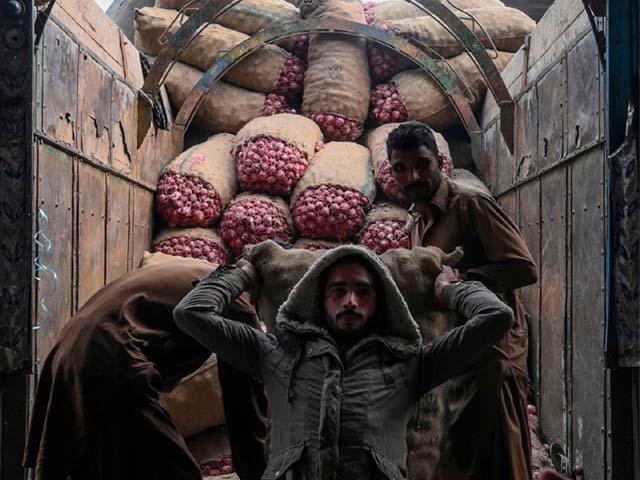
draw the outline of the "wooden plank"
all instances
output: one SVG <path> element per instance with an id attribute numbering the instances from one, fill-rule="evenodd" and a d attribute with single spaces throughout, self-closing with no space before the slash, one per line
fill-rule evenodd
<path id="1" fill-rule="evenodd" d="M 125 74 L 125 78 L 138 88 L 141 88 L 144 82 L 142 67 L 140 59 L 140 54 L 139 52 L 128 38 L 121 32 L 121 42 L 123 53 L 123 57 Z"/>
<path id="2" fill-rule="evenodd" d="M 496 189 L 498 192 L 502 192 L 511 187 L 514 183 L 515 167 L 515 157 L 510 153 L 502 135 L 498 133 L 497 137 L 497 180 Z M 498 132 L 500 131 L 500 121 L 498 121 L 497 126 Z"/>
<path id="3" fill-rule="evenodd" d="M 136 137 L 137 127 L 136 123 L 137 115 L 137 94 L 128 86 L 120 80 L 114 79 L 113 84 L 113 101 L 111 107 L 112 116 L 111 120 L 112 144 L 111 161 L 114 168 L 126 173 L 130 173 L 135 160 L 137 147 L 136 142 Z"/>
<path id="4" fill-rule="evenodd" d="M 540 81 L 537 86 L 538 98 L 538 115 L 541 120 L 538 126 L 538 165 L 541 170 L 560 160 L 564 152 L 563 144 L 565 124 L 566 106 L 566 85 L 564 73 L 565 62 L 561 61 L 548 72 Z"/>
<path id="5" fill-rule="evenodd" d="M 46 226 L 39 223 L 38 228 L 44 228 L 44 232 L 51 242 L 51 250 L 47 253 L 37 250 L 42 263 L 55 271 L 57 275 L 57 287 L 52 273 L 44 272 L 40 274 L 41 281 L 36 282 L 36 295 L 37 299 L 35 323 L 42 326 L 36 331 L 36 361 L 40 367 L 62 328 L 73 313 L 73 229 L 75 211 L 74 204 L 74 161 L 72 157 L 46 144 L 39 144 L 37 148 L 38 152 L 38 176 L 37 180 L 38 196 L 38 207 L 43 209 L 49 219 Z M 48 317 L 39 304 L 43 299 L 50 312 Z M 40 242 L 47 243 L 42 236 Z"/>
<path id="6" fill-rule="evenodd" d="M 133 213 L 133 238 L 132 261 L 133 268 L 137 268 L 141 262 L 144 252 L 150 248 L 153 231 L 153 194 L 147 191 L 137 187 L 133 187 L 133 202 L 134 206 Z"/>
<path id="7" fill-rule="evenodd" d="M 172 144 L 171 131 L 159 129 L 152 125 L 143 142 L 138 152 L 138 158 L 134 166 L 134 177 L 149 184 L 155 185 L 159 179 L 160 173 L 165 164 L 171 161 L 170 153 L 172 150 Z M 165 88 L 161 89 L 161 97 L 167 112 L 170 129 L 173 121 L 171 113 L 171 108 Z"/>
<path id="8" fill-rule="evenodd" d="M 125 180 L 111 175 L 107 175 L 107 207 L 106 240 L 106 252 L 107 252 L 105 268 L 107 284 L 128 271 L 128 263 L 130 244 L 130 217 L 131 213 L 130 202 L 130 186 Z"/>
<path id="9" fill-rule="evenodd" d="M 515 97 L 522 89 L 521 81 L 525 60 L 524 51 L 521 49 L 515 53 L 505 68 L 501 73 L 504 82 L 512 96 Z M 490 123 L 499 115 L 500 111 L 495 99 L 491 93 L 487 93 L 485 99 L 480 117 L 481 119 L 481 125 L 484 129 Z"/>
<path id="10" fill-rule="evenodd" d="M 494 195 L 497 193 L 496 185 L 497 179 L 497 135 L 499 134 L 494 123 L 491 127 L 483 132 L 482 141 L 482 156 L 480 160 L 480 165 L 478 165 L 478 173 L 480 177 Z"/>
<path id="11" fill-rule="evenodd" d="M 48 22 L 43 37 L 44 76 L 43 81 L 43 132 L 50 137 L 75 147 L 76 139 L 78 88 L 78 45 L 53 22 Z"/>
<path id="12" fill-rule="evenodd" d="M 567 104 L 567 152 L 571 153 L 586 145 L 594 144 L 600 137 L 600 64 L 594 35 L 587 35 L 577 46 L 568 53 L 567 58 L 568 97 Z"/>
<path id="13" fill-rule="evenodd" d="M 566 427 L 567 403 L 565 385 L 566 372 L 565 351 L 566 334 L 567 270 L 567 175 L 565 167 L 553 171 L 541 178 L 541 250 L 540 273 L 541 309 L 540 315 L 541 323 L 540 344 L 544 346 L 540 351 L 539 389 L 537 390 L 539 397 L 541 428 L 548 442 L 557 442 L 568 452 L 568 443 Z"/>
<path id="14" fill-rule="evenodd" d="M 106 164 L 110 164 L 111 126 L 112 76 L 85 52 L 81 52 L 80 56 L 78 76 L 79 86 L 78 138 L 78 148 L 90 158 Z"/>
<path id="15" fill-rule="evenodd" d="M 105 173 L 98 170 L 87 164 L 80 163 L 78 177 L 78 197 L 79 201 L 78 214 L 78 307 L 82 306 L 95 292 L 105 284 L 105 244 L 106 190 Z"/>
<path id="16" fill-rule="evenodd" d="M 525 93 L 519 100 L 516 106 L 516 152 L 517 164 L 515 173 L 515 177 L 517 181 L 523 180 L 533 175 L 537 172 L 537 146 L 538 122 L 537 99 L 537 90 L 534 88 Z"/>
<path id="17" fill-rule="evenodd" d="M 605 478 L 605 375 L 604 352 L 605 276 L 604 168 L 606 161 L 602 150 L 596 149 L 585 154 L 571 164 L 572 203 L 571 236 L 571 289 L 572 293 L 571 314 L 571 398 L 572 405 L 571 430 L 573 461 L 582 466 L 590 478 Z"/>
<path id="18" fill-rule="evenodd" d="M 535 179 L 518 188 L 519 200 L 519 227 L 522 235 L 530 251 L 536 265 L 540 265 L 540 179 Z M 529 322 L 529 356 L 530 378 L 537 379 L 539 370 L 540 306 L 540 290 L 539 283 L 521 289 L 522 298 Z"/>

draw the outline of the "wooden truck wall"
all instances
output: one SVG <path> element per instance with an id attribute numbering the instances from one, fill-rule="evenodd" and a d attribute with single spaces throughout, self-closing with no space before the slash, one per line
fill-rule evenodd
<path id="1" fill-rule="evenodd" d="M 612 479 L 610 459 L 606 458 L 610 414 L 604 352 L 606 212 L 605 197 L 605 179 L 604 80 L 595 39 L 586 14 L 578 1 L 559 0 L 548 11 L 532 34 L 528 48 L 519 51 L 503 74 L 516 103 L 516 149 L 511 156 L 499 133 L 499 111 L 489 95 L 483 113 L 483 152 L 481 168 L 484 178 L 503 207 L 518 224 L 539 267 L 540 282 L 522 292 L 530 320 L 532 371 L 543 433 L 546 441 L 561 444 L 571 463 L 584 467 L 584 479 Z"/>
<path id="2" fill-rule="evenodd" d="M 100 287 L 138 265 L 145 250 L 149 247 L 152 231 L 152 200 L 156 182 L 170 148 L 170 132 L 152 127 L 141 148 L 137 150 L 137 92 L 144 82 L 139 53 L 93 1 L 59 0 L 54 7 L 52 17 L 46 25 L 37 58 L 34 213 L 41 209 L 49 219 L 45 225 L 40 216 L 38 225 L 52 242 L 49 253 L 39 252 L 42 263 L 55 271 L 58 278 L 55 286 L 53 275 L 46 271 L 39 273 L 42 279 L 35 284 L 34 320 L 41 327 L 35 331 L 33 344 L 36 362 L 42 362 L 61 328 L 71 315 Z M 41 305 L 43 298 L 50 313 L 46 314 Z M 170 116 L 168 100 L 164 97 L 164 103 Z"/>

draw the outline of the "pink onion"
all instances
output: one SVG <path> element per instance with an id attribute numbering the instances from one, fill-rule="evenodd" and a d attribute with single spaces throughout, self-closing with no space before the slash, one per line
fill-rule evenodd
<path id="1" fill-rule="evenodd" d="M 377 85 L 371 92 L 369 116 L 375 123 L 380 125 L 392 122 L 402 122 L 408 120 L 408 112 L 405 105 L 398 92 L 394 82 Z"/>
<path id="2" fill-rule="evenodd" d="M 389 249 L 402 248 L 409 248 L 409 239 L 407 230 L 405 225 L 401 222 L 393 220 L 383 220 L 381 221 L 371 222 L 358 236 L 358 242 L 376 253 L 380 255 Z"/>
<path id="3" fill-rule="evenodd" d="M 226 456 L 219 460 L 212 460 L 202 464 L 200 466 L 203 477 L 209 476 L 213 476 L 226 475 L 235 472 L 232 461 L 231 456 Z"/>
<path id="4" fill-rule="evenodd" d="M 305 63 L 300 58 L 295 55 L 290 55 L 285 64 L 275 87 L 273 93 L 292 99 L 299 95 L 302 91 L 304 78 L 304 74 L 306 67 Z"/>
<path id="5" fill-rule="evenodd" d="M 154 252 L 161 252 L 169 255 L 193 258 L 204 260 L 218 264 L 224 264 L 228 263 L 228 257 L 224 247 L 216 243 L 211 240 L 192 237 L 180 236 L 164 240 L 154 245 Z"/>
<path id="6" fill-rule="evenodd" d="M 295 111 L 289 107 L 288 103 L 285 97 L 282 95 L 274 93 L 271 93 L 266 96 L 262 112 L 262 116 L 269 116 L 274 115 L 280 113 L 295 113 Z"/>
<path id="7" fill-rule="evenodd" d="M 180 226 L 187 227 L 205 227 L 210 225 L 219 218 L 222 209 L 220 197 L 211 184 L 199 177 L 173 173 L 166 173 L 159 180 L 156 192 L 156 207 L 160 215 L 170 227 Z"/>
<path id="8" fill-rule="evenodd" d="M 312 112 L 307 114 L 321 129 L 328 141 L 354 141 L 361 136 L 364 130 L 363 125 L 359 122 L 348 119 L 335 113 L 321 112 Z"/>
<path id="9" fill-rule="evenodd" d="M 390 162 L 386 159 L 382 165 L 376 176 L 376 180 L 382 189 L 385 195 L 396 202 L 403 204 L 408 201 L 407 197 L 398 185 L 393 177 Z"/>

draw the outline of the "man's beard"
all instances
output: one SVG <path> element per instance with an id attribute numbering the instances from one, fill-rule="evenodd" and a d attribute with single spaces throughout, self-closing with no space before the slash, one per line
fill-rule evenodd
<path id="1" fill-rule="evenodd" d="M 441 176 L 438 175 L 429 181 L 420 181 L 414 182 L 404 188 L 404 191 L 406 195 L 410 200 L 415 202 L 422 201 L 427 201 L 431 199 L 439 187 L 441 180 Z"/>

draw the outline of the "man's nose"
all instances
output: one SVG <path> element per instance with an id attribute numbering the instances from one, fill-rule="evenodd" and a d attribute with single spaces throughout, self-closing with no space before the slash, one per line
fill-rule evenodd
<path id="1" fill-rule="evenodd" d="M 355 308 L 357 306 L 356 295 L 355 297 L 355 292 L 351 291 L 347 293 L 345 300 L 345 307 Z"/>
<path id="2" fill-rule="evenodd" d="M 419 174 L 417 170 L 415 169 L 411 169 L 410 172 L 411 180 L 414 181 L 419 179 Z"/>

